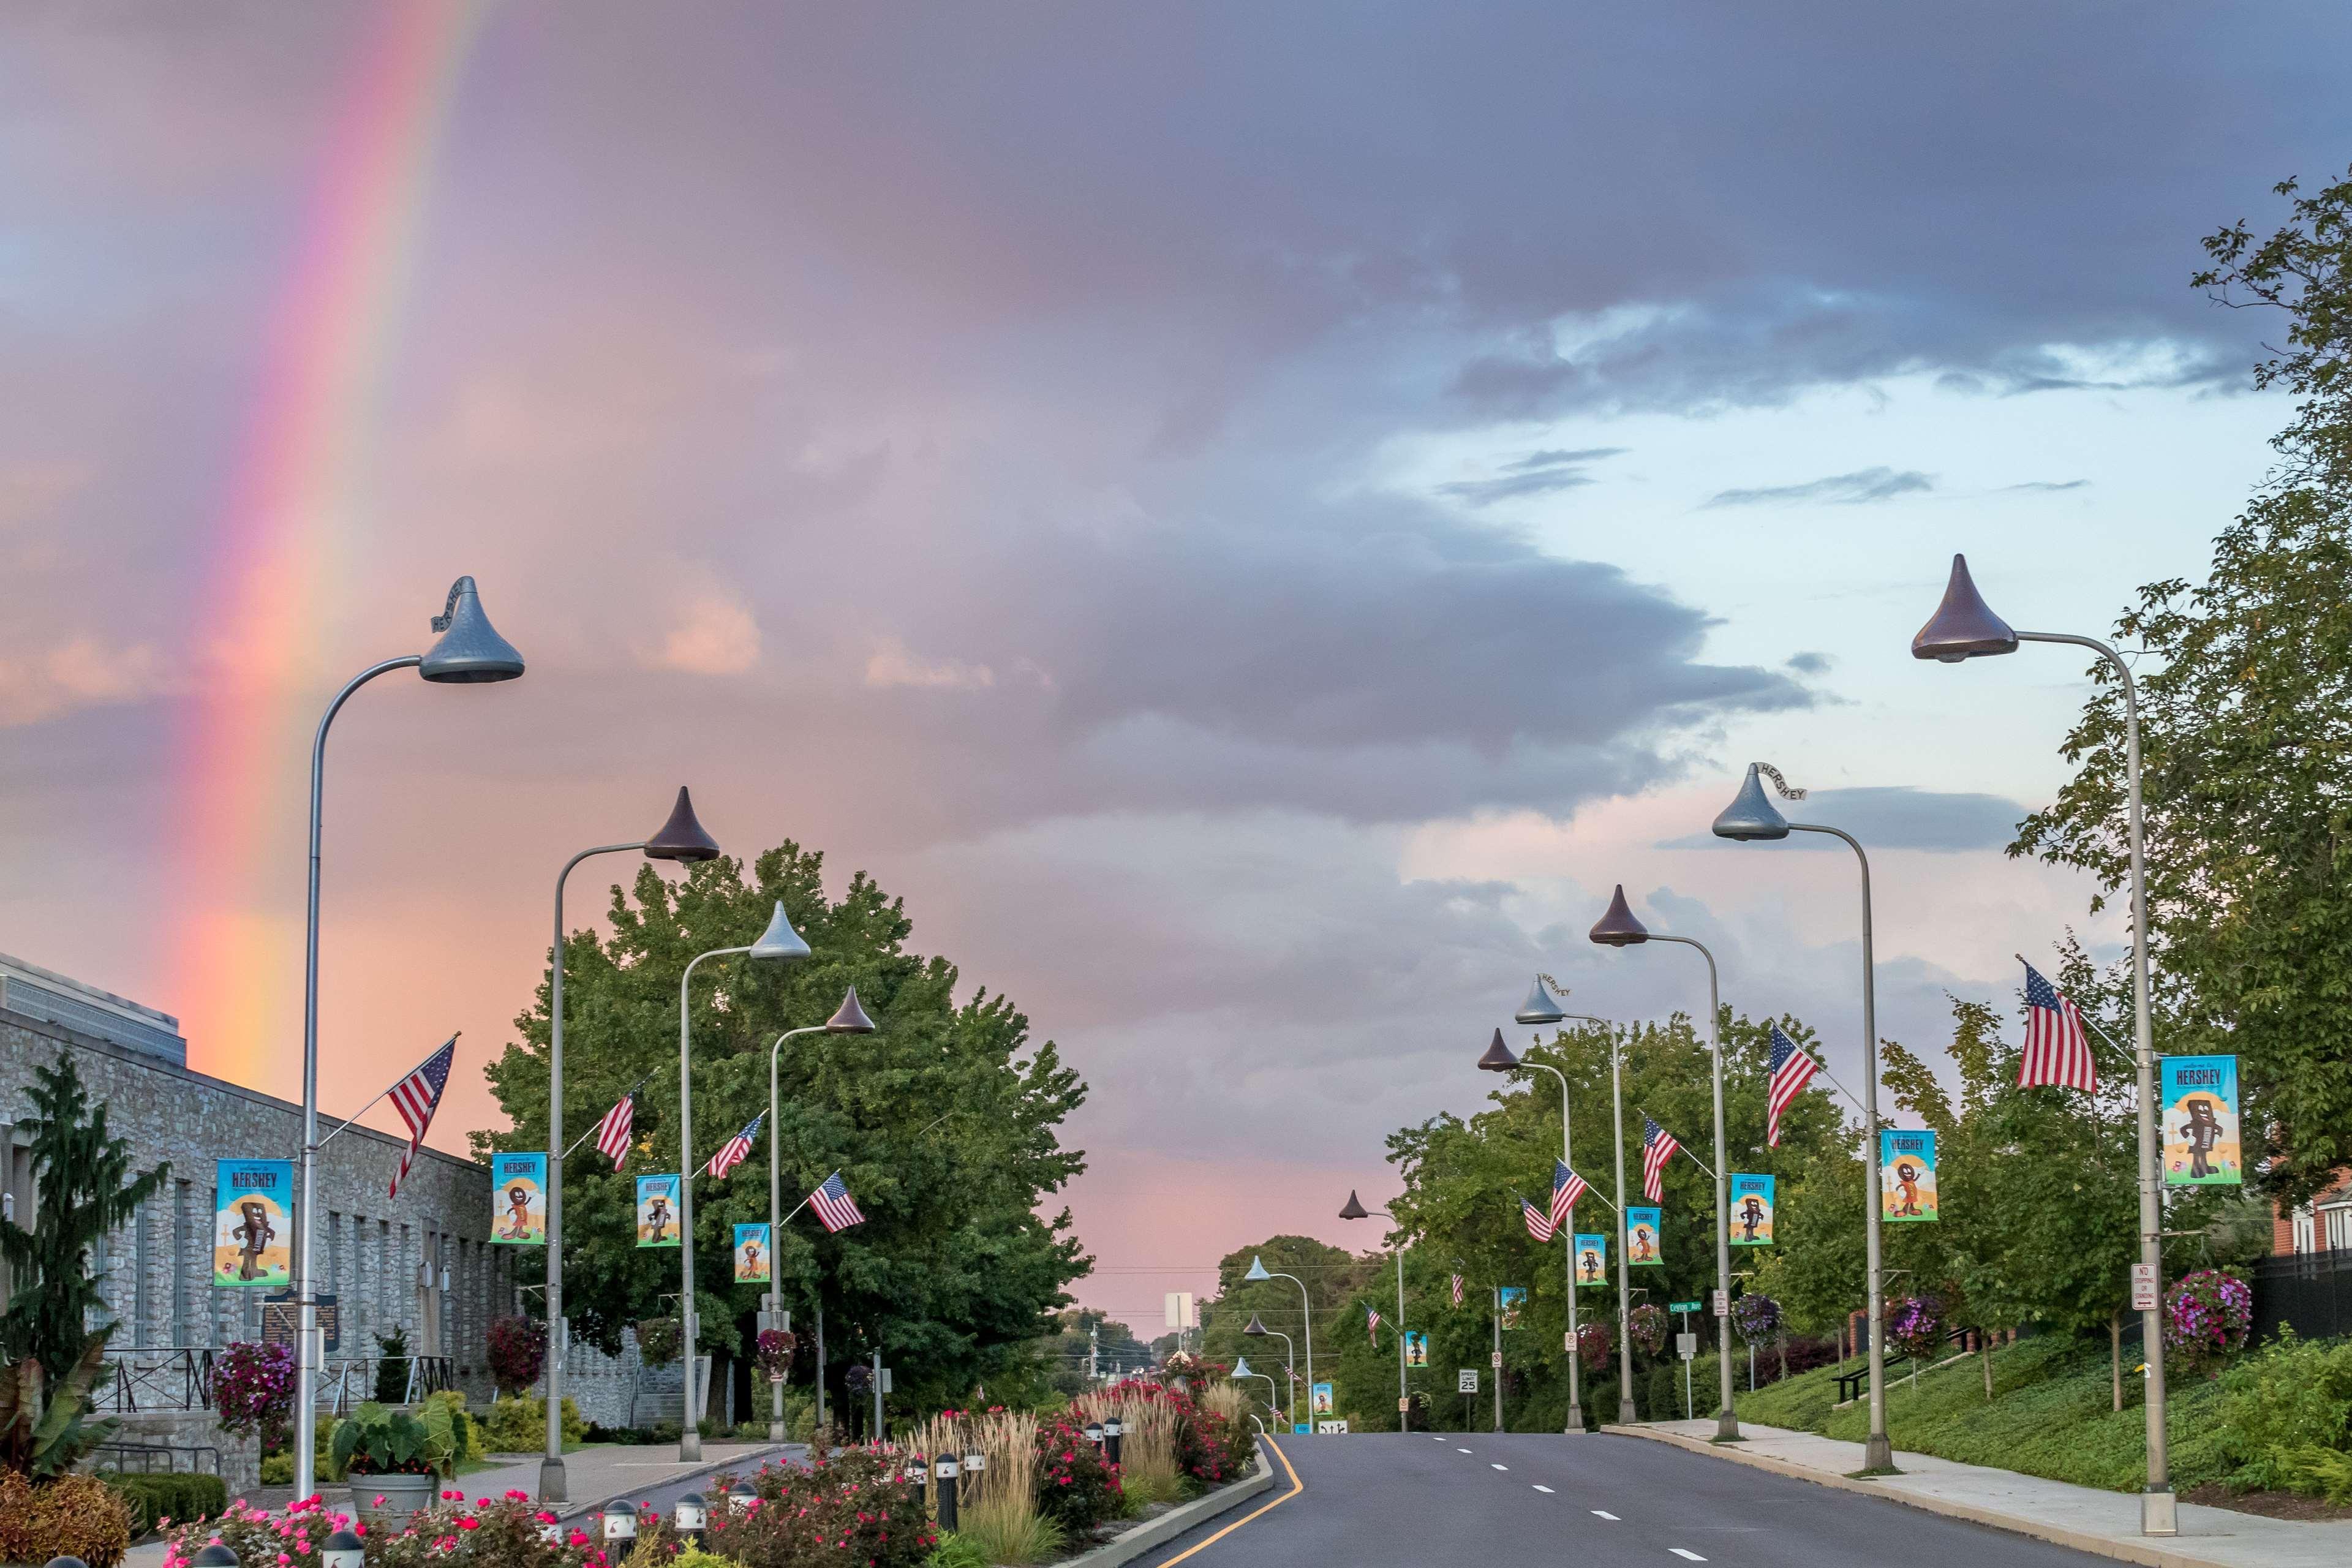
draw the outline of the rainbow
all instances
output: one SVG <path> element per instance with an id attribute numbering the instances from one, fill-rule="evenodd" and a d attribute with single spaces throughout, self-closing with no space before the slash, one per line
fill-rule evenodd
<path id="1" fill-rule="evenodd" d="M 340 584 L 338 531 L 352 518 L 374 400 L 392 358 L 438 153 L 481 17 L 478 0 L 405 0 L 380 8 L 359 45 L 290 260 L 289 283 L 267 331 L 256 394 L 227 487 L 192 651 L 200 677 L 179 743 L 174 775 L 184 783 L 175 824 L 181 901 L 170 989 L 200 1069 L 284 1093 L 299 1069 L 301 926 L 281 901 L 287 875 L 299 876 L 305 823 L 308 744 L 320 702 L 321 614 Z"/>

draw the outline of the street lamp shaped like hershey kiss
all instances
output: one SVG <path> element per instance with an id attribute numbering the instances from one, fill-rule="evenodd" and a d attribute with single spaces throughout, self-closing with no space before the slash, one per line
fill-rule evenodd
<path id="1" fill-rule="evenodd" d="M 1512 1070 L 1520 1065 L 1519 1059 L 1506 1044 L 1500 1029 L 1496 1027 L 1488 1047 L 1475 1064 L 1478 1069 L 1500 1072 Z"/>
<path id="2" fill-rule="evenodd" d="M 1361 1205 L 1356 1191 L 1351 1189 L 1348 1199 L 1337 1217 L 1352 1220 L 1369 1217 L 1369 1212 Z"/>
<path id="3" fill-rule="evenodd" d="M 1957 664 L 1971 658 L 2009 654 L 2017 651 L 2021 637 L 1987 605 L 1974 584 L 1963 554 L 1955 554 L 1944 597 L 1933 616 L 1914 637 L 1911 648 L 1916 658 Z"/>
<path id="4" fill-rule="evenodd" d="M 1912 640 L 1914 658 L 1948 663 L 2015 652 L 2021 642 L 2064 644 L 2090 649 L 2106 665 L 2123 699 L 2131 930 L 2141 934 L 2131 949 L 2135 1069 L 2137 1100 L 2139 1268 L 2151 1295 L 2142 1311 L 2145 1365 L 2146 1479 L 2141 1493 L 2141 1531 L 2147 1536 L 2170 1536 L 2179 1533 L 2177 1501 L 2169 1476 L 2166 1349 L 2162 1331 L 2163 1216 L 2158 1173 L 2162 1167 L 2162 1135 L 2156 1110 L 2156 1054 L 2152 1037 L 2142 746 L 2137 686 L 2131 667 L 2115 647 L 2098 639 L 2074 634 L 2015 630 L 1990 610 L 1976 589 L 1964 556 L 1956 552 L 1943 601 Z"/>

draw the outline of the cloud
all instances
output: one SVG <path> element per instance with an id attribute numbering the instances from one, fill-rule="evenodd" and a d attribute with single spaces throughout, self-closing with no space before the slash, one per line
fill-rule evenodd
<path id="1" fill-rule="evenodd" d="M 1832 656 L 1824 652 L 1809 650 L 1797 653 L 1785 661 L 1785 667 L 1802 675 L 1817 676 L 1826 673 L 1832 667 L 1834 661 Z"/>
<path id="2" fill-rule="evenodd" d="M 1439 493 L 1480 508 L 1503 500 L 1553 492 L 1593 483 L 1584 468 L 1590 462 L 1622 454 L 1627 449 L 1617 446 L 1579 449 L 1553 449 L 1533 452 L 1504 465 L 1500 476 L 1488 479 L 1450 482 L 1438 487 Z"/>
<path id="3" fill-rule="evenodd" d="M 730 595 L 714 592 L 696 596 L 646 661 L 649 668 L 704 676 L 740 675 L 759 663 L 761 643 L 759 626 L 751 609 Z"/>
<path id="4" fill-rule="evenodd" d="M 1899 849 L 1953 852 L 2000 848 L 2013 841 L 2016 827 L 2030 814 L 2028 808 L 2006 797 L 1990 794 L 1934 792 L 1908 785 L 1811 790 L 1802 801 L 1774 801 L 1790 819 L 1825 824 L 1851 831 L 1867 850 Z M 1657 847 L 1679 849 L 1716 848 L 1728 844 L 1707 832 L 1664 841 Z M 1826 835 L 1792 834 L 1787 843 L 1808 848 L 1844 848 Z"/>
<path id="5" fill-rule="evenodd" d="M 41 657 L 0 660 L 0 725 L 14 726 L 39 722 L 83 709 L 137 700 L 168 689 L 168 665 L 152 644 L 110 646 L 96 637 L 81 636 Z"/>
<path id="6" fill-rule="evenodd" d="M 2085 478 L 2063 482 L 2030 481 L 2000 487 L 2000 493 L 2024 492 L 2061 492 L 2086 488 L 2092 482 Z"/>
<path id="7" fill-rule="evenodd" d="M 1701 504 L 1706 508 L 1814 502 L 1831 504 L 1868 504 L 1890 500 L 1901 495 L 1930 491 L 1936 487 L 1932 476 L 1915 470 L 1896 470 L 1882 466 L 1785 486 L 1727 489 L 1718 492 Z"/>
<path id="8" fill-rule="evenodd" d="M 979 689 L 995 686 L 995 673 L 986 665 L 971 665 L 957 659 L 923 660 L 912 653 L 902 642 L 891 637 L 872 654 L 865 668 L 864 684 L 876 688 L 907 687 L 934 689 Z"/>

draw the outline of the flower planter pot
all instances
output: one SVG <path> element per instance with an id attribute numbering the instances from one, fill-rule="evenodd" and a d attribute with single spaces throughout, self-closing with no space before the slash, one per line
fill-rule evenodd
<path id="1" fill-rule="evenodd" d="M 438 1497 L 440 1479 L 431 1474 L 352 1475 L 347 1478 L 352 1513 L 370 1525 L 404 1526 L 414 1512 L 431 1507 Z"/>

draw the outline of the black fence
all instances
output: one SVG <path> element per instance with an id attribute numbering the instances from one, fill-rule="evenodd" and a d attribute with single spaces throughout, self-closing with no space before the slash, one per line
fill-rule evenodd
<path id="1" fill-rule="evenodd" d="M 2352 1335 L 2352 1252 L 2337 1250 L 2263 1258 L 2252 1268 L 2252 1336 L 2257 1342 L 2275 1336 L 2283 1327 L 2292 1327 L 2297 1336 L 2304 1339 Z"/>
<path id="2" fill-rule="evenodd" d="M 109 1348 L 105 1354 L 103 1374 L 91 1392 L 94 1408 L 108 1412 L 203 1409 L 211 1406 L 215 1352 L 204 1347 Z"/>

